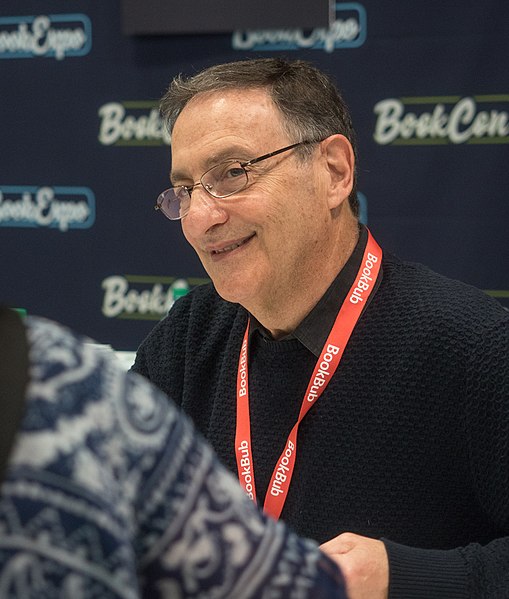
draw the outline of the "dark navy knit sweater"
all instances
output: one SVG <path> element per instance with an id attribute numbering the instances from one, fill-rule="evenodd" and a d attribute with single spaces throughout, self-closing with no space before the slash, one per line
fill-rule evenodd
<path id="1" fill-rule="evenodd" d="M 282 516 L 298 533 L 322 542 L 348 531 L 385 540 L 390 562 L 390 599 L 508 598 L 509 590 L 509 314 L 499 303 L 473 288 L 437 275 L 422 265 L 404 263 L 391 255 L 383 259 L 383 277 L 378 291 L 355 328 L 339 368 L 322 397 L 310 410 L 299 429 L 296 467 Z M 172 397 L 192 418 L 228 468 L 236 472 L 234 442 L 237 363 L 248 314 L 241 306 L 223 301 L 210 286 L 202 286 L 176 302 L 169 315 L 155 327 L 139 348 L 134 369 L 147 377 Z M 297 415 L 316 357 L 296 340 L 271 341 L 254 334 L 250 345 L 249 375 L 253 456 L 258 497 L 262 502 L 274 467 Z"/>

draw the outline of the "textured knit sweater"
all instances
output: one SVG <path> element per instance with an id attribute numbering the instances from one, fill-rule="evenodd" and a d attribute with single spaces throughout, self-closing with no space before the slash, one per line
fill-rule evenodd
<path id="1" fill-rule="evenodd" d="M 345 531 L 385 540 L 390 566 L 390 599 L 509 598 L 509 312 L 479 290 L 443 277 L 418 264 L 405 263 L 392 256 L 384 256 L 381 286 L 354 329 L 339 368 L 321 397 L 306 416 L 299 429 L 296 466 L 282 516 L 299 534 L 324 542 Z M 158 324 L 140 346 L 134 367 L 171 396 L 193 419 L 229 469 L 236 473 L 234 448 L 237 364 L 248 315 L 241 306 L 223 301 L 211 286 L 202 286 L 176 302 L 168 316 Z M 317 357 L 296 340 L 270 341 L 253 334 L 249 358 L 249 378 L 253 458 L 258 499 L 262 503 L 274 467 L 296 418 Z"/>

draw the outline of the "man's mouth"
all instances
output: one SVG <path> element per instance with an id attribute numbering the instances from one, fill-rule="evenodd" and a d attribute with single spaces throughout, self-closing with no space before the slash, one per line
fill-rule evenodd
<path id="1" fill-rule="evenodd" d="M 254 233 L 248 237 L 237 242 L 231 244 L 220 249 L 212 250 L 211 253 L 213 255 L 218 255 L 226 253 L 236 249 L 240 247 L 246 243 L 251 239 L 253 238 L 255 234 Z"/>

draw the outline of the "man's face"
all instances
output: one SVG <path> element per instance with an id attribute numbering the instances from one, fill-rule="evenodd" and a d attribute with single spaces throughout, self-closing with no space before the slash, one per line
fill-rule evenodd
<path id="1" fill-rule="evenodd" d="M 320 260 L 326 258 L 331 242 L 330 221 L 331 217 L 324 189 L 327 178 L 318 144 L 310 159 L 302 162 L 294 149 L 249 167 L 249 187 L 225 199 L 211 198 L 200 185 L 193 190 L 190 212 L 182 219 L 183 234 L 197 253 L 220 295 L 226 300 L 239 303 L 256 314 L 256 308 L 270 309 L 271 304 L 290 300 L 312 279 L 320 276 Z M 245 161 L 294 143 L 283 130 L 279 113 L 264 89 L 217 91 L 198 95 L 188 103 L 176 121 L 172 136 L 172 185 L 188 185 L 197 182 L 206 170 L 218 163 L 231 158 Z"/>

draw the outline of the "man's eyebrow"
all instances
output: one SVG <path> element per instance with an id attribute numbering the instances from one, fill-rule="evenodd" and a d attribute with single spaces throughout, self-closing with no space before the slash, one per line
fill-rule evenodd
<path id="1" fill-rule="evenodd" d="M 237 159 L 243 161 L 252 159 L 252 152 L 247 150 L 244 146 L 234 145 L 208 156 L 201 165 L 201 169 L 200 176 L 211 168 L 220 163 L 232 159 Z M 175 181 L 183 181 L 185 180 L 192 181 L 192 179 L 188 172 L 184 170 L 175 170 L 171 169 L 169 175 L 170 180 L 173 185 Z"/>
<path id="2" fill-rule="evenodd" d="M 176 171 L 170 170 L 169 175 L 170 184 L 175 185 L 176 180 L 177 181 L 190 180 L 190 177 L 186 175 L 183 171 Z"/>

